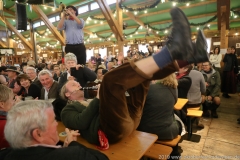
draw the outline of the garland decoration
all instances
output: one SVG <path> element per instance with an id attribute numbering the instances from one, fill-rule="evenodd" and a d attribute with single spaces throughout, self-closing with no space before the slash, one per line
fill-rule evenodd
<path id="1" fill-rule="evenodd" d="M 180 3 L 187 3 L 192 1 L 196 1 L 194 0 L 168 0 L 170 1 Z"/>
<path id="2" fill-rule="evenodd" d="M 127 36 L 134 34 L 138 29 L 139 29 L 140 25 L 134 30 L 134 31 L 129 33 L 125 33 L 122 35 Z"/>
<path id="3" fill-rule="evenodd" d="M 101 18 L 93 16 L 89 16 L 91 19 L 96 20 L 107 20 L 105 18 Z M 117 10 L 113 10 L 112 14 L 115 14 L 115 11 Z"/>
<path id="4" fill-rule="evenodd" d="M 99 18 L 94 16 L 90 16 L 91 19 L 96 20 L 107 20 L 104 18 Z"/>
<path id="5" fill-rule="evenodd" d="M 236 9 L 236 11 L 232 9 L 229 11 L 231 12 L 231 16 L 235 16 L 234 15 L 240 16 L 240 11 L 237 11 Z"/>
<path id="6" fill-rule="evenodd" d="M 112 32 L 109 36 L 105 36 L 105 37 L 100 35 L 96 33 L 97 37 L 104 39 L 106 39 L 112 36 L 113 34 Z"/>
<path id="7" fill-rule="evenodd" d="M 211 22 L 212 22 L 217 19 L 217 15 L 214 16 L 208 20 L 204 22 L 196 23 L 190 23 L 190 26 L 203 26 Z M 172 25 L 171 23 L 168 27 L 164 28 L 159 28 L 161 29 L 152 26 L 149 24 L 148 23 L 148 27 L 152 29 L 153 30 L 160 31 L 164 31 L 172 27 Z"/>
<path id="8" fill-rule="evenodd" d="M 122 1 L 119 3 L 119 7 L 122 9 L 125 9 L 129 11 L 142 11 L 147 9 L 148 8 L 155 8 L 155 6 L 156 6 L 162 1 L 160 0 L 156 0 L 156 2 L 155 2 L 151 5 L 146 5 L 142 7 L 138 8 L 131 8 L 124 5 Z"/>
<path id="9" fill-rule="evenodd" d="M 37 5 L 43 5 L 41 4 L 51 3 L 55 1 L 53 0 L 17 0 L 19 4 L 20 3 L 25 3 Z M 10 0 L 13 1 L 17 1 L 15 0 Z"/>

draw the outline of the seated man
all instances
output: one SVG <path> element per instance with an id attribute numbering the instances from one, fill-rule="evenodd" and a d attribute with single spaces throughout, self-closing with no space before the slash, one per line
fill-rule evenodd
<path id="1" fill-rule="evenodd" d="M 208 59 L 206 52 L 197 52 L 201 55 L 194 55 L 189 24 L 189 23 L 183 12 L 179 8 L 174 8 L 171 10 L 171 14 L 173 21 L 173 26 L 172 35 L 166 46 L 157 54 L 152 57 L 145 58 L 136 62 L 132 61 L 125 63 L 122 65 L 105 74 L 99 90 L 99 93 L 96 98 L 91 101 L 88 107 L 85 107 L 78 102 L 74 102 L 68 105 L 62 110 L 61 116 L 63 124 L 72 129 L 78 129 L 80 132 L 82 137 L 86 139 L 88 142 L 100 145 L 102 149 L 108 149 L 108 143 L 116 143 L 125 137 L 129 136 L 139 125 L 149 85 L 152 79 L 161 79 L 178 70 L 178 66 L 174 59 L 179 59 L 187 61 L 190 63 L 202 61 Z M 77 100 L 77 97 L 82 93 L 80 85 L 74 84 L 70 85 L 68 81 L 63 87 L 61 93 L 70 100 Z M 123 55 L 119 54 L 118 60 L 123 60 Z M 196 46 L 199 47 L 205 49 L 201 46 Z"/>
<path id="2" fill-rule="evenodd" d="M 206 87 L 205 102 L 201 105 L 203 105 L 203 116 L 205 117 L 209 117 L 210 115 L 208 111 L 209 110 L 211 110 L 211 116 L 214 118 L 218 118 L 218 115 L 216 111 L 220 104 L 220 96 L 219 98 L 220 92 L 221 80 L 219 72 L 215 71 L 215 69 L 213 69 L 211 63 L 209 62 L 205 62 L 202 64 L 203 70 L 201 71 L 205 80 Z"/>
<path id="3" fill-rule="evenodd" d="M 31 81 L 35 84 L 41 89 L 42 87 L 42 85 L 37 76 L 37 72 L 35 68 L 33 67 L 27 67 L 26 70 L 26 74 L 30 77 Z"/>
<path id="4" fill-rule="evenodd" d="M 42 85 L 43 86 L 41 90 L 41 95 L 40 99 L 48 100 L 49 99 L 55 99 L 59 97 L 58 86 L 58 82 L 54 81 L 53 76 L 51 72 L 47 70 L 43 70 L 39 72 L 38 77 L 38 78 Z"/>
<path id="5" fill-rule="evenodd" d="M 66 129 L 67 136 L 63 147 L 59 146 L 56 146 L 59 140 L 57 129 L 58 124 L 55 119 L 55 115 L 51 103 L 46 101 L 36 100 L 30 100 L 21 102 L 14 106 L 8 113 L 7 117 L 7 121 L 4 132 L 5 136 L 11 147 L 11 148 L 0 151 L 1 160 L 34 160 L 32 159 L 41 160 L 50 160 L 61 159 L 76 160 L 80 159 L 87 160 L 107 160 L 108 158 L 103 154 L 98 151 L 88 148 L 76 142 L 77 136 L 79 135 L 78 131 L 70 131 Z"/>

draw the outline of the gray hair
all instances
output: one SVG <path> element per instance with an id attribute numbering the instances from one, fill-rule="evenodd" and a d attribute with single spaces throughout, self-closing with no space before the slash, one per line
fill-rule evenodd
<path id="1" fill-rule="evenodd" d="M 75 61 L 77 64 L 77 59 L 76 55 L 70 52 L 68 53 L 64 56 L 64 62 L 66 63 L 68 61 Z"/>
<path id="2" fill-rule="evenodd" d="M 13 94 L 13 93 L 12 89 L 11 89 L 4 85 L 0 84 L 0 102 L 7 102 L 5 101 L 9 100 L 11 94 Z"/>
<path id="3" fill-rule="evenodd" d="M 33 67 L 28 67 L 27 66 L 26 71 L 31 70 L 32 70 L 36 73 L 37 72 L 35 68 Z"/>
<path id="4" fill-rule="evenodd" d="M 28 101 L 23 101 L 15 105 L 8 113 L 7 118 L 7 122 L 5 126 L 4 132 L 6 140 L 8 141 L 12 148 L 25 148 L 31 146 L 33 141 L 32 132 L 33 130 L 37 128 L 43 131 L 45 131 L 47 126 L 47 120 L 48 118 L 46 114 L 46 109 L 51 108 L 53 108 L 51 103 L 46 101 L 40 100 L 30 100 Z"/>
<path id="5" fill-rule="evenodd" d="M 68 81 L 62 86 L 62 87 L 60 91 L 60 97 L 65 100 L 69 100 L 68 99 L 65 94 L 67 91 L 66 84 Z"/>
<path id="6" fill-rule="evenodd" d="M 53 77 L 52 73 L 48 70 L 44 69 L 45 70 L 40 71 L 38 75 L 38 79 L 40 79 L 40 76 L 48 74 L 50 77 Z"/>

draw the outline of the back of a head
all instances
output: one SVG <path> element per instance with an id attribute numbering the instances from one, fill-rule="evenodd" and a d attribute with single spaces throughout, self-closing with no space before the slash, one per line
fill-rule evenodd
<path id="1" fill-rule="evenodd" d="M 12 109 L 8 112 L 7 119 L 7 123 L 6 123 L 4 132 L 6 140 L 7 140 L 12 148 L 25 148 L 31 146 L 33 143 L 32 131 L 37 128 L 41 130 L 46 130 L 47 120 L 46 109 L 51 108 L 52 108 L 52 104 L 50 102 L 39 100 L 30 100 L 28 101 L 23 101 L 19 103 L 12 107 Z"/>

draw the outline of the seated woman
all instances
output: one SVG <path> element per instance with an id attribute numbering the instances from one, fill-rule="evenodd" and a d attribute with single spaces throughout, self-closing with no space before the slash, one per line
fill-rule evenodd
<path id="1" fill-rule="evenodd" d="M 175 118 L 174 111 L 174 106 L 177 101 L 177 91 L 178 81 L 177 81 L 175 73 L 174 73 L 162 79 L 158 80 L 157 80 L 155 84 L 151 84 L 146 98 L 140 123 L 137 129 L 138 130 L 145 132 L 156 134 L 158 137 L 158 139 L 165 140 L 170 140 L 175 138 L 179 135 L 181 135 L 182 129 L 184 133 L 185 129 L 182 128 L 181 122 L 176 120 Z M 178 145 L 174 147 L 172 152 L 171 155 L 180 155 L 178 151 Z"/>
<path id="2" fill-rule="evenodd" d="M 40 98 L 41 94 L 41 90 L 36 84 L 32 83 L 32 82 L 28 76 L 26 75 L 28 74 L 19 74 L 16 80 L 19 86 L 20 84 L 24 89 L 21 95 L 23 98 L 28 97 L 32 97 L 34 99 L 36 98 Z"/>
<path id="3" fill-rule="evenodd" d="M 6 119 L 7 113 L 11 108 L 13 105 L 15 101 L 12 99 L 14 99 L 14 95 L 12 89 L 11 89 L 4 85 L 0 84 L 0 149 L 4 148 L 9 147 L 9 145 L 7 141 L 5 140 L 4 135 L 4 128 L 6 123 Z"/>
<path id="4" fill-rule="evenodd" d="M 101 66 L 101 65 L 96 69 L 97 79 L 93 82 L 97 83 L 102 82 L 104 74 L 107 73 L 108 70 Z"/>

